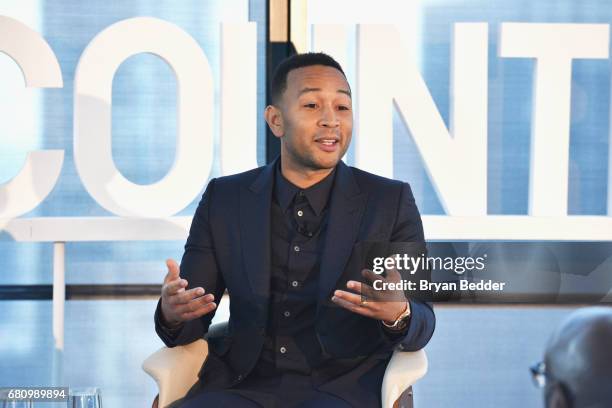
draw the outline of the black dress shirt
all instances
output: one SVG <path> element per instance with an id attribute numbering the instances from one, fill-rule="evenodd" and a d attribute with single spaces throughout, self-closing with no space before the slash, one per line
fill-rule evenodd
<path id="1" fill-rule="evenodd" d="M 328 203 L 334 180 L 335 170 L 316 184 L 306 189 L 301 189 L 285 179 L 281 173 L 280 162 L 275 171 L 275 181 L 271 211 L 271 274 L 269 315 L 264 348 L 255 369 L 258 374 L 266 376 L 291 371 L 302 374 L 310 374 L 312 368 L 320 365 L 325 361 L 315 331 L 315 319 L 318 281 L 321 257 L 325 240 L 328 218 Z"/>

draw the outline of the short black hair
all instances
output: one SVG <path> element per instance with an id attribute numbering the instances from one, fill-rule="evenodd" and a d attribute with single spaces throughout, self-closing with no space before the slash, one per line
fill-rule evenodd
<path id="1" fill-rule="evenodd" d="M 307 66 L 320 65 L 331 67 L 336 69 L 342 73 L 346 79 L 346 75 L 338 62 L 327 54 L 320 52 L 308 52 L 310 53 L 295 54 L 283 60 L 277 67 L 272 77 L 270 84 L 270 91 L 271 101 L 273 104 L 277 104 L 287 87 L 287 77 L 290 71 Z"/>

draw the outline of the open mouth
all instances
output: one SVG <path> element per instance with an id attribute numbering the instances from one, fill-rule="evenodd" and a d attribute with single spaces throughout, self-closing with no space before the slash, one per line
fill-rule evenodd
<path id="1" fill-rule="evenodd" d="M 339 148 L 339 140 L 334 138 L 323 138 L 316 140 L 316 141 L 320 150 L 327 153 L 332 153 L 336 152 Z"/>
<path id="2" fill-rule="evenodd" d="M 333 146 L 337 144 L 338 142 L 338 140 L 334 139 L 321 139 L 316 142 L 326 146 Z"/>

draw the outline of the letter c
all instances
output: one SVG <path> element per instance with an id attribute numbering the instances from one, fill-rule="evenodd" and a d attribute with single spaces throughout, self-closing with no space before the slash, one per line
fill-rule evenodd
<path id="1" fill-rule="evenodd" d="M 41 88 L 63 88 L 63 82 L 60 66 L 56 56 L 49 45 L 41 35 L 17 20 L 4 16 L 0 16 L 0 52 L 4 52 L 16 62 L 24 76 L 26 87 Z M 26 157 L 25 164 L 17 175 L 7 182 L 0 185 L 0 218 L 14 218 L 24 214 L 34 209 L 45 199 L 55 186 L 59 178 L 63 162 L 64 150 L 40 150 L 29 152 Z"/>

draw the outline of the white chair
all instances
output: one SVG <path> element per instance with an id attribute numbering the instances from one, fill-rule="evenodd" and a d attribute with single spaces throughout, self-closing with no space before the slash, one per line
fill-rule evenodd
<path id="1" fill-rule="evenodd" d="M 208 344 L 203 338 L 189 344 L 171 348 L 163 347 L 145 360 L 142 367 L 157 383 L 160 392 L 153 403 L 153 408 L 164 408 L 173 402 L 185 396 L 189 390 L 198 380 L 198 374 L 208 354 Z M 410 352 L 395 350 L 385 372 L 381 391 L 383 408 L 400 408 L 399 398 L 405 390 L 409 390 L 402 400 L 401 408 L 412 408 L 412 393 L 411 386 L 426 374 L 428 366 L 425 350 Z"/>

